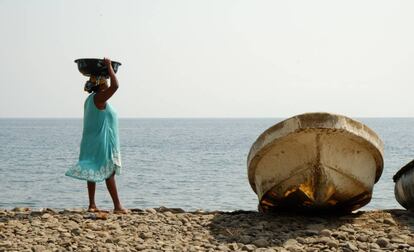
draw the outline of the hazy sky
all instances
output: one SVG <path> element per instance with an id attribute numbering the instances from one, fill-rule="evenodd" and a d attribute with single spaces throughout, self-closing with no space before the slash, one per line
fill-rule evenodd
<path id="1" fill-rule="evenodd" d="M 126 1 L 0 0 L 0 55 L 1 59 L 0 78 L 0 117 L 83 117 L 83 101 L 88 95 L 82 90 L 86 78 L 79 73 L 73 60 L 84 57 L 108 57 L 123 63 L 117 74 L 121 87 L 111 101 L 121 117 L 287 117 L 306 112 L 324 111 L 342 114 L 353 117 L 414 116 L 414 31 L 414 1 L 381 0 L 365 1 L 308 1 L 280 1 L 204 0 Z"/>

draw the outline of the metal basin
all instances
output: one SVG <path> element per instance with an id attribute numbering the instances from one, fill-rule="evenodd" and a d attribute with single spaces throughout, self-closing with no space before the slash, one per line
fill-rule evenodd
<path id="1" fill-rule="evenodd" d="M 357 209 L 367 204 L 371 199 L 373 186 L 380 178 L 383 168 L 383 143 L 376 133 L 363 124 L 344 116 L 325 113 L 307 113 L 290 118 L 275 125 L 261 134 L 251 147 L 247 162 L 249 183 L 259 199 L 259 210 L 264 212 L 281 210 L 314 211 L 330 211 L 335 210 L 349 212 Z"/>
<path id="2" fill-rule="evenodd" d="M 89 77 L 90 76 L 94 76 L 98 77 L 99 76 L 107 78 L 109 78 L 109 75 L 108 70 L 105 64 L 103 59 L 89 58 L 81 58 L 83 59 L 79 59 L 75 60 L 75 63 L 77 63 L 78 69 L 82 74 Z M 117 72 L 118 68 L 121 64 L 121 63 L 115 61 L 111 61 L 111 64 L 113 68 L 115 73 Z"/>

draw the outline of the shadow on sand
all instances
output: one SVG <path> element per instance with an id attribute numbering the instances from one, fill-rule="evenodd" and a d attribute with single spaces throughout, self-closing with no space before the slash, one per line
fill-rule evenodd
<path id="1" fill-rule="evenodd" d="M 355 218 L 359 216 L 361 212 L 345 215 L 309 215 L 289 213 L 273 213 L 265 214 L 257 212 L 237 211 L 229 213 L 221 213 L 213 218 L 210 226 L 211 234 L 220 242 L 227 243 L 253 244 L 259 247 L 265 247 L 281 246 L 290 239 L 295 239 L 318 235 L 324 229 L 336 229 L 348 223 L 352 223 Z"/>

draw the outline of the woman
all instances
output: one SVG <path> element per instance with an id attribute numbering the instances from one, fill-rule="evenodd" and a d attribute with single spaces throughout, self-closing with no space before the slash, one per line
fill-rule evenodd
<path id="1" fill-rule="evenodd" d="M 119 86 L 110 59 L 104 57 L 104 62 L 108 69 L 110 80 L 110 85 L 109 87 L 105 78 L 97 78 L 92 75 L 90 79 L 85 85 L 85 91 L 91 93 L 85 101 L 84 110 L 83 132 L 78 163 L 67 171 L 65 175 L 82 180 L 87 180 L 87 184 L 89 199 L 89 205 L 88 210 L 92 212 L 99 211 L 95 202 L 95 196 L 96 182 L 101 182 L 105 180 L 107 188 L 113 201 L 114 207 L 114 213 L 125 213 L 128 211 L 122 207 L 118 195 L 115 180 L 115 174 L 120 175 L 121 161 L 118 131 L 118 121 L 116 113 L 107 100 L 110 99 L 117 90 Z"/>

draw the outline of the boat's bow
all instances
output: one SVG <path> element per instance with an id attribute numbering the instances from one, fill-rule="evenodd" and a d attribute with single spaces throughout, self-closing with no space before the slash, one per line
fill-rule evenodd
<path id="1" fill-rule="evenodd" d="M 334 208 L 348 211 L 356 209 L 366 204 L 370 201 L 374 183 L 378 180 L 381 175 L 383 167 L 383 144 L 380 138 L 373 131 L 363 124 L 343 116 L 324 113 L 309 113 L 292 117 L 273 126 L 260 135 L 251 148 L 247 161 L 249 182 L 259 199 L 259 207 L 264 211 L 275 209 L 327 209 Z"/>

